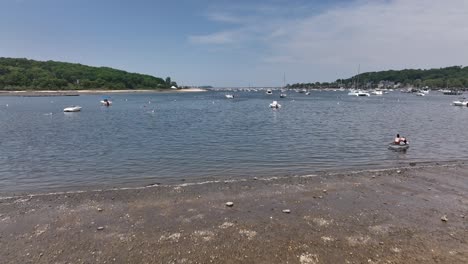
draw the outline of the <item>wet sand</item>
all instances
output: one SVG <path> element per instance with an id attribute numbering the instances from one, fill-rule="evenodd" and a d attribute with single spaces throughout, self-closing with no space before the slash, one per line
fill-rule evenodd
<path id="1" fill-rule="evenodd" d="M 325 172 L 314 175 L 278 178 L 255 178 L 251 175 L 239 180 L 186 183 L 114 190 L 91 191 L 4 197 L 0 199 L 0 263 L 297 263 L 306 264 L 329 263 L 468 263 L 468 164 L 461 162 L 433 163 L 389 169 L 354 172 Z M 232 207 L 226 206 L 226 202 L 234 202 Z"/>

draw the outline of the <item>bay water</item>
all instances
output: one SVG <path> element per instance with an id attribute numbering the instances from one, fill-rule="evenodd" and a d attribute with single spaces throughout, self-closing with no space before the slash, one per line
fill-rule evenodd
<path id="1" fill-rule="evenodd" d="M 354 97 L 340 91 L 312 91 L 310 95 L 288 91 L 288 98 L 280 99 L 278 90 L 267 96 L 264 92 L 233 92 L 235 99 L 225 99 L 226 92 L 212 91 L 197 93 L 155 93 L 109 94 L 114 105 L 107 107 L 99 105 L 103 95 L 85 95 L 69 97 L 0 97 L 0 193 L 119 187 L 202 179 L 303 175 L 325 170 L 352 169 L 394 166 L 411 162 L 461 160 L 468 158 L 468 108 L 451 106 L 456 97 L 433 92 L 423 97 L 397 92 L 391 92 L 382 96 Z M 410 147 L 407 152 L 395 152 L 386 148 L 398 132 L 409 139 Z M 64 113 L 62 108 L 78 104 L 84 108 L 78 113 Z M 283 106 L 279 109 L 273 110 L 268 106 L 275 99 Z"/>

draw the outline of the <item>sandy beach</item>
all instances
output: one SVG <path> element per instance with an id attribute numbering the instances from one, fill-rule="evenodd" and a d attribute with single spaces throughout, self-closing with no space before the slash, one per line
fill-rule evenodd
<path id="1" fill-rule="evenodd" d="M 297 263 L 306 264 L 329 263 L 468 263 L 468 164 L 461 162 L 413 164 L 398 168 L 350 172 L 325 172 L 312 175 L 289 177 L 257 178 L 250 176 L 244 179 L 197 182 L 183 181 L 179 184 L 167 185 L 154 184 L 135 188 L 18 195 L 0 198 L 0 254 L 3 263 Z M 226 202 L 233 202 L 233 207 L 226 206 Z"/>
<path id="2" fill-rule="evenodd" d="M 0 91 L 0 96 L 53 96 L 75 96 L 83 94 L 115 94 L 138 93 L 177 93 L 200 92 L 205 92 L 208 90 L 197 88 L 189 88 L 187 89 L 149 89 L 127 90 L 38 90 L 32 91 L 28 90 L 20 91 Z"/>

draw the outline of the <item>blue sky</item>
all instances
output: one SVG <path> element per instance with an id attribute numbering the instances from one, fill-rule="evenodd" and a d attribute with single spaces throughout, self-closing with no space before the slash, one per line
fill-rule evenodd
<path id="1" fill-rule="evenodd" d="M 170 76 L 181 85 L 252 86 L 281 85 L 284 72 L 288 82 L 332 81 L 338 78 L 355 75 L 359 63 L 362 71 L 390 69 L 442 67 L 452 65 L 464 65 L 468 60 L 468 19 L 468 1 L 462 0 L 340 0 L 333 1 L 303 0 L 243 1 L 211 0 L 152 1 L 86 0 L 0 0 L 0 56 L 76 62 L 96 66 L 106 66 L 163 77 Z"/>

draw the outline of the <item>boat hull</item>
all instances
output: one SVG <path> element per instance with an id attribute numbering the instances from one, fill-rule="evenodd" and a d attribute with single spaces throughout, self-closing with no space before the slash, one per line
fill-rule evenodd
<path id="1" fill-rule="evenodd" d="M 68 107 L 63 110 L 65 112 L 80 112 L 82 108 L 83 107 Z"/>
<path id="2" fill-rule="evenodd" d="M 388 149 L 396 151 L 407 151 L 405 150 L 409 149 L 409 144 L 401 144 L 399 145 L 391 143 L 388 145 Z"/>
<path id="3" fill-rule="evenodd" d="M 456 101 L 452 103 L 454 106 L 468 106 L 468 102 L 464 102 Z"/>
<path id="4" fill-rule="evenodd" d="M 100 101 L 101 105 L 107 105 L 106 101 L 103 100 Z M 107 101 L 109 104 L 110 105 L 112 105 L 112 101 Z"/>

